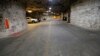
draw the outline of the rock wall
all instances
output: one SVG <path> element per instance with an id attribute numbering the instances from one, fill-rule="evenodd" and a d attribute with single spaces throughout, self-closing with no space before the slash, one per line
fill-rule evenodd
<path id="1" fill-rule="evenodd" d="M 25 9 L 22 5 L 21 3 L 13 2 L 11 3 L 9 3 L 5 5 L 0 4 L 0 9 L 1 7 L 0 11 L 1 13 L 0 14 L 2 18 L 1 17 L 2 21 L 2 22 L 0 26 L 2 26 L 0 30 L 1 30 L 0 33 L 7 35 L 10 35 L 21 31 L 27 28 L 26 15 Z M 6 28 L 5 25 L 5 20 L 8 20 L 9 24 L 9 28 Z"/>
<path id="2" fill-rule="evenodd" d="M 71 24 L 73 24 L 81 27 L 86 29 L 93 30 L 100 30 L 100 0 L 83 0 L 82 2 L 82 0 L 78 3 L 74 4 L 71 8 Z"/>

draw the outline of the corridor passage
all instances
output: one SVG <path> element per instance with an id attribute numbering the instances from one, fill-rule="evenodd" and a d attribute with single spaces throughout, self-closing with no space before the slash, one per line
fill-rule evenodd
<path id="1" fill-rule="evenodd" d="M 0 56 L 100 56 L 100 33 L 98 32 L 94 32 L 86 30 L 80 28 L 66 23 L 67 22 L 57 21 L 46 21 L 48 22 L 44 22 L 33 24 L 29 24 L 28 27 L 28 31 L 23 34 L 20 36 L 7 38 L 5 39 L 0 39 Z"/>

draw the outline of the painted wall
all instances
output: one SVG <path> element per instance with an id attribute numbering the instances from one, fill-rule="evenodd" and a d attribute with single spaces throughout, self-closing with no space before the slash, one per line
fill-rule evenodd
<path id="1" fill-rule="evenodd" d="M 71 8 L 71 24 L 79 26 L 86 29 L 93 30 L 100 30 L 100 0 L 84 0 L 79 3 L 74 4 Z"/>

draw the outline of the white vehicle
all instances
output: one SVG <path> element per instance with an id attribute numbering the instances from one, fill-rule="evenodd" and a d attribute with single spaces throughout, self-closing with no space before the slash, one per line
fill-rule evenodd
<path id="1" fill-rule="evenodd" d="M 27 18 L 28 23 L 37 23 L 38 21 L 39 20 L 34 18 L 28 17 Z"/>

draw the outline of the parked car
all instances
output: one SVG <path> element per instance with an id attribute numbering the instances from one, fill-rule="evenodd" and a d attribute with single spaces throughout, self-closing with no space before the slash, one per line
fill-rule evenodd
<path id="1" fill-rule="evenodd" d="M 38 19 L 29 17 L 27 17 L 27 22 L 30 23 L 37 23 L 38 21 Z"/>

